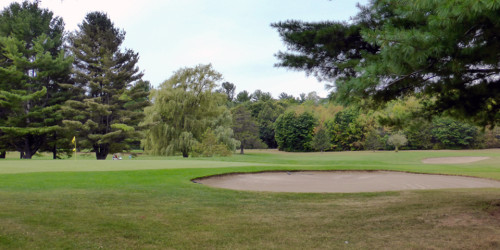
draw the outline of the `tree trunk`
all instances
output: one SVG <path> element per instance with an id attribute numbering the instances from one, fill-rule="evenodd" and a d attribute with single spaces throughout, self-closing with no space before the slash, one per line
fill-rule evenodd
<path id="1" fill-rule="evenodd" d="M 0 154 L 0 159 L 5 159 L 6 157 L 6 151 L 1 151 Z"/>
<path id="2" fill-rule="evenodd" d="M 25 143 L 23 152 L 22 159 L 31 159 L 33 154 L 30 146 L 31 142 L 30 142 L 29 138 L 25 138 Z"/>
<path id="3" fill-rule="evenodd" d="M 188 158 L 189 154 L 188 156 L 188 151 L 183 151 L 182 154 L 184 158 Z"/>
<path id="4" fill-rule="evenodd" d="M 244 148 L 243 144 L 241 144 L 240 149 L 240 154 L 244 154 Z"/>
<path id="5" fill-rule="evenodd" d="M 104 160 L 106 159 L 109 152 L 109 145 L 107 144 L 97 144 L 92 147 L 94 148 L 96 155 L 96 159 L 99 160 Z"/>
<path id="6" fill-rule="evenodd" d="M 58 159 L 57 154 L 57 144 L 56 146 L 57 139 L 56 141 L 57 135 L 54 133 L 53 137 L 54 143 L 52 150 L 53 155 L 53 159 Z"/>
<path id="7" fill-rule="evenodd" d="M 398 151 L 398 146 L 396 144 L 395 149 L 396 154 Z"/>

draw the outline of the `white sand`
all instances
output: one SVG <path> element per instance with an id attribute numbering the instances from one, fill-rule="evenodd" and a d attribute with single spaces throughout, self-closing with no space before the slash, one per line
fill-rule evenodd
<path id="1" fill-rule="evenodd" d="M 490 158 L 488 157 L 442 157 L 438 158 L 427 158 L 422 160 L 423 163 L 430 164 L 455 164 L 470 163 L 485 160 Z"/>
<path id="2" fill-rule="evenodd" d="M 405 173 L 401 172 L 379 171 L 304 171 L 302 172 L 269 172 L 249 174 L 234 174 L 205 178 L 196 180 L 196 182 L 215 187 L 239 190 L 262 191 L 285 192 L 339 193 L 374 192 L 388 191 L 432 189 L 461 188 L 500 188 L 500 181 L 470 177 Z"/>

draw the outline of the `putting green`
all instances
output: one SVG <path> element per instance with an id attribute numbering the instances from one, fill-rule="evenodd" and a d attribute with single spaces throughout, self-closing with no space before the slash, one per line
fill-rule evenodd
<path id="1" fill-rule="evenodd" d="M 5 160 L 0 162 L 0 174 L 30 173 L 35 172 L 83 172 L 106 171 L 142 170 L 169 169 L 192 168 L 216 168 L 235 167 L 260 166 L 264 164 L 252 163 L 196 160 L 129 160 L 113 161 L 107 160 L 103 161 L 91 160 L 79 160 L 75 161 L 71 160 Z"/>

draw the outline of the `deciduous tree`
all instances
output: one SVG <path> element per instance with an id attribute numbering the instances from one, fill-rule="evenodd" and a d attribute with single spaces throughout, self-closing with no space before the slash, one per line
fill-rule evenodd
<path id="1" fill-rule="evenodd" d="M 194 145 L 202 140 L 204 133 L 210 128 L 216 135 L 219 141 L 225 141 L 232 145 L 225 144 L 233 150 L 237 143 L 226 139 L 231 126 L 231 119 L 225 105 L 226 95 L 216 91 L 217 83 L 221 81 L 222 75 L 209 65 L 199 65 L 193 68 L 183 68 L 178 70 L 168 79 L 160 85 L 158 89 L 153 90 L 151 94 L 153 105 L 145 109 L 146 118 L 144 124 L 150 127 L 143 142 L 146 152 L 156 155 L 173 155 L 178 152 L 182 153 L 183 157 L 188 157 Z"/>
<path id="2" fill-rule="evenodd" d="M 314 128 L 316 125 L 317 121 L 312 114 L 306 112 L 299 115 L 294 112 L 288 111 L 278 117 L 275 123 L 275 134 L 277 143 L 280 150 L 294 152 L 298 152 L 309 151 L 312 149 L 311 142 L 313 138 Z"/>
<path id="3" fill-rule="evenodd" d="M 395 152 L 398 152 L 400 147 L 406 145 L 408 140 L 404 134 L 400 132 L 393 134 L 388 138 L 387 143 L 395 147 Z"/>
<path id="4" fill-rule="evenodd" d="M 240 153 L 244 155 L 244 148 L 259 148 L 263 147 L 263 143 L 259 137 L 259 128 L 257 124 L 251 115 L 250 111 L 244 106 L 240 105 L 232 110 L 233 120 L 233 129 L 235 138 L 241 142 L 240 149 Z"/>

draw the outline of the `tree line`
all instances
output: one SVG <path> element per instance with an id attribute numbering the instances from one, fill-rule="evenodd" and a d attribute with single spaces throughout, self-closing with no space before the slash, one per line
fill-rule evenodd
<path id="1" fill-rule="evenodd" d="M 476 38 L 470 38 L 468 33 L 453 47 L 456 29 L 455 24 L 441 23 L 431 18 L 445 10 L 435 1 L 422 1 L 408 9 L 398 1 L 373 0 L 366 6 L 360 6 L 360 12 L 351 23 L 308 23 L 290 21 L 274 24 L 291 52 L 278 52 L 279 66 L 305 71 L 331 83 L 334 89 L 328 98 L 321 98 L 314 92 L 296 97 L 282 92 L 277 99 L 262 90 L 236 92 L 236 84 L 223 82 L 223 76 L 209 64 L 180 69 L 156 88 L 142 78 L 143 74 L 137 66 L 139 55 L 134 50 L 121 48 L 126 32 L 117 28 L 104 12 L 89 12 L 75 32 L 65 33 L 63 20 L 49 10 L 40 8 L 38 2 L 13 3 L 0 13 L 0 146 L 1 158 L 8 151 L 19 151 L 21 158 L 30 159 L 37 151 L 52 152 L 54 158 L 70 155 L 73 149 L 94 151 L 97 159 L 106 159 L 108 154 L 142 148 L 152 155 L 213 156 L 230 155 L 235 149 L 276 148 L 286 151 L 316 151 L 467 148 L 500 147 L 500 130 L 495 126 L 498 121 L 498 105 L 497 62 L 487 56 L 482 59 L 470 55 L 496 46 L 489 33 L 492 25 L 490 18 L 481 19 L 480 14 L 489 15 L 491 11 L 480 4 L 478 13 L 464 16 L 472 24 L 475 20 L 481 28 L 471 26 Z M 383 42 L 396 32 L 425 33 L 432 43 L 428 44 L 419 35 L 414 38 L 409 46 L 403 33 L 396 36 L 390 45 Z M 432 29 L 442 28 L 451 48 L 441 52 L 443 42 L 433 36 Z M 405 53 L 419 46 L 436 53 Z M 427 11 L 428 15 L 421 16 L 419 11 Z M 77 145 L 70 141 L 75 136 Z"/>
<path id="2" fill-rule="evenodd" d="M 284 151 L 295 152 L 373 150 L 391 150 L 398 149 L 417 150 L 440 149 L 465 149 L 496 148 L 500 147 L 500 127 L 487 128 L 473 124 L 465 120 L 444 115 L 436 115 L 425 112 L 425 100 L 412 96 L 391 101 L 379 109 L 366 108 L 362 105 L 351 105 L 346 107 L 339 103 L 325 98 L 319 98 L 314 92 L 307 94 L 308 98 L 294 97 L 283 92 L 278 99 L 274 99 L 270 94 L 257 90 L 254 94 L 250 94 L 250 98 L 229 100 L 229 105 L 232 110 L 234 122 L 233 127 L 236 138 L 240 140 L 242 148 L 277 148 Z M 241 91 L 238 95 L 247 95 L 246 91 Z M 254 96 L 270 96 L 263 99 Z"/>

